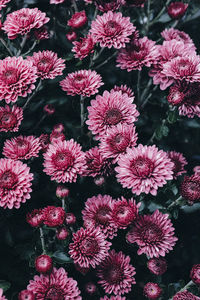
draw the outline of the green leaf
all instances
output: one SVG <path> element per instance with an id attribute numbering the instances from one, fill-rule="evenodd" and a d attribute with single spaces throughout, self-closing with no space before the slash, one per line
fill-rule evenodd
<path id="1" fill-rule="evenodd" d="M 156 139 L 161 140 L 163 136 L 167 136 L 169 132 L 169 129 L 166 125 L 162 124 L 161 126 L 156 129 L 155 135 Z"/>
<path id="2" fill-rule="evenodd" d="M 2 280 L 0 280 L 0 288 L 3 289 L 4 293 L 5 292 L 10 288 L 11 284 L 9 282 Z"/>
<path id="3" fill-rule="evenodd" d="M 170 299 L 173 295 L 174 295 L 176 291 L 174 285 L 175 284 L 170 283 L 168 286 L 168 293 Z"/>
<path id="4" fill-rule="evenodd" d="M 67 253 L 57 250 L 59 251 L 53 252 L 55 253 L 51 256 L 54 257 L 58 262 L 63 263 L 71 263 L 73 262 L 71 258 L 70 257 L 65 254 Z"/>
<path id="5" fill-rule="evenodd" d="M 178 115 L 177 117 L 177 112 L 175 109 L 174 111 L 170 111 L 169 110 L 167 119 L 168 123 L 172 124 L 176 122 L 177 120 Z"/>

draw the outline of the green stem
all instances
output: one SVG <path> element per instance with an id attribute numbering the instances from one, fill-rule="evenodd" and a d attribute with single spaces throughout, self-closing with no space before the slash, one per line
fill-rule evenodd
<path id="1" fill-rule="evenodd" d="M 65 211 L 65 198 L 62 198 L 62 207 Z"/>
<path id="2" fill-rule="evenodd" d="M 147 5 L 147 17 L 146 32 L 146 36 L 148 33 L 149 29 L 150 15 L 151 0 L 148 0 Z"/>
<path id="3" fill-rule="evenodd" d="M 40 229 L 40 236 L 41 244 L 43 252 L 44 255 L 46 252 L 45 246 L 44 235 L 43 230 L 40 226 L 39 231 Z"/>
<path id="4" fill-rule="evenodd" d="M 167 0 L 164 6 L 158 14 L 152 21 L 152 22 L 149 23 L 149 28 L 151 26 L 158 21 L 161 16 L 164 12 L 167 6 L 170 2 L 172 0 Z"/>
<path id="5" fill-rule="evenodd" d="M 11 56 L 13 56 L 13 54 L 6 43 L 3 39 L 4 38 L 0 38 L 0 41 L 5 48 L 8 52 L 10 55 Z"/>
<path id="6" fill-rule="evenodd" d="M 78 8 L 76 2 L 76 0 L 72 0 L 72 5 L 74 8 L 75 12 L 78 12 Z"/>
<path id="7" fill-rule="evenodd" d="M 103 62 L 98 65 L 95 67 L 93 68 L 97 69 L 101 68 L 101 67 L 109 62 L 112 58 L 116 56 L 117 52 L 118 51 L 115 52 Z"/>
<path id="8" fill-rule="evenodd" d="M 194 285 L 194 284 L 192 280 L 186 284 L 179 292 L 183 292 L 184 291 L 191 286 Z M 170 300 L 174 299 L 173 298 L 173 297 L 169 299 Z"/>
<path id="9" fill-rule="evenodd" d="M 81 131 L 83 135 L 84 124 L 85 120 L 84 111 L 84 101 L 85 97 L 81 96 L 80 99 L 80 110 L 81 124 Z"/>
<path id="10" fill-rule="evenodd" d="M 19 51 L 18 51 L 16 56 L 20 56 L 21 53 L 25 45 L 27 39 L 27 35 L 25 35 L 22 40 L 22 42 L 21 42 Z"/>
<path id="11" fill-rule="evenodd" d="M 180 200 L 184 199 L 181 197 L 183 196 L 179 196 L 178 198 L 167 207 L 167 211 L 168 210 L 176 206 L 179 206 L 180 202 Z"/>
<path id="12" fill-rule="evenodd" d="M 140 88 L 141 76 L 141 72 L 142 71 L 138 70 L 137 83 L 137 94 L 138 104 L 140 101 Z"/>
<path id="13" fill-rule="evenodd" d="M 31 52 L 35 47 L 37 43 L 37 41 L 34 41 L 34 42 L 27 52 L 26 52 L 21 55 L 25 56 Z"/>
<path id="14" fill-rule="evenodd" d="M 23 107 L 23 110 L 25 110 L 25 109 L 33 97 L 35 96 L 39 89 L 41 85 L 42 81 L 41 78 L 38 84 L 38 85 L 34 91 L 30 96 L 25 103 Z"/>

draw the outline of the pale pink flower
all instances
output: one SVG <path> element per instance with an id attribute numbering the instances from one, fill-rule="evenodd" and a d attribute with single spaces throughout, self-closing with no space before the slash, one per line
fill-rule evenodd
<path id="1" fill-rule="evenodd" d="M 105 259 L 108 254 L 109 248 L 110 250 L 111 243 L 105 240 L 105 237 L 100 228 L 96 228 L 90 227 L 91 228 L 83 229 L 85 228 L 80 228 L 77 232 L 73 234 L 73 242 L 69 245 L 69 249 L 70 249 L 69 253 L 75 264 L 77 263 L 81 267 L 87 268 L 91 266 L 93 268 L 94 268 L 98 265 Z"/>
<path id="2" fill-rule="evenodd" d="M 95 44 L 91 35 L 89 35 L 84 38 L 81 38 L 80 41 L 74 41 L 73 43 L 74 47 L 72 48 L 72 52 L 75 52 L 75 58 L 79 58 L 81 60 L 88 56 L 89 54 L 94 52 L 94 46 Z"/>
<path id="3" fill-rule="evenodd" d="M 112 218 L 112 212 L 114 204 L 114 201 L 111 196 L 107 195 L 102 196 L 104 195 L 99 194 L 98 196 L 93 196 L 92 198 L 88 198 L 86 202 L 85 203 L 85 207 L 83 211 L 82 212 L 84 224 L 85 227 L 88 228 L 92 227 L 93 228 L 99 227 L 104 234 L 106 238 L 108 238 L 107 237 L 111 239 L 115 236 L 116 236 L 117 228 Z"/>
<path id="4" fill-rule="evenodd" d="M 95 41 L 95 42 L 99 42 L 101 47 L 106 47 L 110 48 L 113 47 L 117 49 L 119 49 L 125 46 L 130 40 L 129 36 L 135 31 L 136 27 L 135 28 L 131 22 L 129 17 L 123 17 L 121 13 L 113 13 L 112 11 L 108 11 L 108 12 L 103 14 L 102 16 L 98 15 L 96 19 L 97 20 L 92 21 L 91 28 L 90 32 Z"/>
<path id="5" fill-rule="evenodd" d="M 130 263 L 130 258 L 129 256 L 125 256 L 121 251 L 117 253 L 115 250 L 112 250 L 102 263 L 99 266 L 97 270 L 97 275 L 100 279 L 98 282 L 103 288 L 107 294 L 111 294 L 113 293 L 118 296 L 130 292 L 132 285 L 136 283 L 135 280 L 134 275 L 136 274 L 135 269 Z"/>
<path id="6" fill-rule="evenodd" d="M 183 42 L 185 44 L 186 44 L 191 47 L 191 50 L 194 51 L 196 50 L 196 48 L 193 41 L 188 34 L 183 31 L 178 30 L 178 29 L 171 28 L 169 29 L 165 29 L 165 30 L 161 32 L 161 36 L 167 41 L 169 41 L 175 39 L 175 40 Z"/>
<path id="7" fill-rule="evenodd" d="M 81 150 L 81 146 L 76 142 L 72 139 L 65 141 L 59 140 L 52 144 L 50 144 L 47 150 L 44 154 L 44 171 L 47 175 L 51 176 L 51 180 L 56 180 L 58 183 L 63 182 L 63 183 L 68 182 L 76 182 L 77 176 L 82 174 L 84 172 L 86 163 L 84 154 Z"/>
<path id="8" fill-rule="evenodd" d="M 127 234 L 126 238 L 128 242 L 132 244 L 136 242 L 139 248 L 137 252 L 139 256 L 144 253 L 151 258 L 154 257 L 164 256 L 171 250 L 172 250 L 175 244 L 178 239 L 174 235 L 174 228 L 172 224 L 168 214 L 163 214 L 157 210 L 151 215 L 147 215 L 139 216 L 135 222 L 131 230 Z"/>
<path id="9" fill-rule="evenodd" d="M 91 97 L 90 96 L 95 94 L 98 92 L 98 88 L 104 84 L 101 77 L 96 71 L 88 70 L 80 70 L 73 73 L 68 74 L 68 76 L 63 80 L 60 83 L 62 90 L 67 92 L 67 95 L 73 95 L 71 96 L 80 95 L 87 97 Z"/>
<path id="10" fill-rule="evenodd" d="M 7 15 L 7 16 L 2 28 L 7 34 L 9 39 L 14 39 L 19 35 L 24 35 L 28 33 L 33 29 L 37 29 L 41 27 L 45 24 L 50 20 L 47 16 L 46 18 L 46 13 L 42 13 L 38 8 L 23 8 L 21 9 L 13 12 Z"/>
<path id="11" fill-rule="evenodd" d="M 157 188 L 161 187 L 167 183 L 167 180 L 173 179 L 173 168 L 174 164 L 168 157 L 167 153 L 163 151 L 158 149 L 155 145 L 151 146 L 144 146 L 140 144 L 139 146 L 132 149 L 127 149 L 127 153 L 118 160 L 118 165 L 115 169 L 117 173 L 117 178 L 124 188 L 126 187 L 133 190 L 131 191 L 139 196 L 142 193 L 148 194 L 157 195 Z"/>
<path id="12" fill-rule="evenodd" d="M 80 291 L 77 285 L 77 281 L 69 277 L 67 273 L 64 268 L 58 268 L 60 269 L 53 268 L 52 272 L 49 274 L 45 275 L 41 274 L 39 277 L 38 275 L 34 276 L 34 280 L 30 280 L 30 281 L 27 287 L 28 290 L 33 292 L 37 300 L 52 299 L 60 299 L 81 300 L 82 298 L 80 295 Z"/>
<path id="13" fill-rule="evenodd" d="M 20 135 L 20 136 L 12 138 L 11 140 L 7 140 L 5 141 L 2 154 L 7 158 L 9 158 L 15 160 L 27 160 L 33 157 L 37 157 L 39 156 L 39 152 L 42 147 L 41 147 L 39 138 L 37 138 L 34 136 L 24 136 Z"/>
<path id="14" fill-rule="evenodd" d="M 121 69 L 125 69 L 129 72 L 133 70 L 142 70 L 143 66 L 149 67 L 154 63 L 156 62 L 158 55 L 158 51 L 154 41 L 150 40 L 146 37 L 135 40 L 133 40 L 133 42 L 128 45 L 127 45 L 126 49 L 121 49 L 117 57 L 117 67 L 120 67 Z"/>
<path id="15" fill-rule="evenodd" d="M 91 106 L 88 107 L 88 113 L 89 111 L 88 119 L 85 124 L 90 125 L 87 127 L 91 130 L 97 140 L 101 138 L 105 134 L 107 133 L 107 129 L 112 128 L 118 124 L 132 124 L 136 121 L 139 114 L 136 108 L 136 105 L 132 103 L 135 98 L 129 97 L 127 93 L 122 94 L 122 92 L 112 92 L 104 91 L 103 96 L 97 95 L 95 100 L 91 100 Z"/>
<path id="16" fill-rule="evenodd" d="M 22 108 L 18 107 L 19 106 L 14 105 L 11 107 L 10 108 L 7 104 L 5 107 L 0 106 L 0 132 L 9 132 L 7 131 L 13 132 L 17 132 L 19 129 L 20 124 L 23 119 L 23 112 Z"/>
<path id="17" fill-rule="evenodd" d="M 33 64 L 37 69 L 37 76 L 43 80 L 44 79 L 53 79 L 58 76 L 63 74 L 63 71 L 65 68 L 64 60 L 62 58 L 58 58 L 57 54 L 52 51 L 47 50 L 45 51 L 34 52 L 32 57 L 27 57 L 27 59 L 33 63 Z"/>
<path id="18" fill-rule="evenodd" d="M 128 148 L 132 148 L 136 146 L 137 138 L 137 134 L 135 131 L 135 126 L 131 125 L 123 124 L 118 124 L 114 127 L 108 128 L 106 134 L 102 136 L 99 147 L 103 157 L 108 158 L 106 159 L 113 158 L 116 163 L 120 157 L 124 154 L 125 154 Z"/>
<path id="19" fill-rule="evenodd" d="M 25 203 L 27 199 L 30 199 L 30 192 L 32 191 L 31 187 L 33 178 L 33 174 L 30 172 L 30 168 L 25 164 L 20 161 L 16 161 L 9 159 L 2 158 L 0 161 L 0 207 L 12 209 L 13 208 L 20 208 L 21 203 Z"/>
<path id="20" fill-rule="evenodd" d="M 188 164 L 185 158 L 182 153 L 181 153 L 174 151 L 169 151 L 171 152 L 167 152 L 168 156 L 174 164 L 173 171 L 173 178 L 176 179 L 177 179 L 177 177 L 187 172 L 186 171 L 184 168 L 186 164 L 187 165 Z"/>
<path id="21" fill-rule="evenodd" d="M 35 83 L 37 79 L 36 69 L 31 62 L 25 60 L 21 57 L 8 57 L 0 61 L 0 100 L 5 99 L 6 103 L 16 102 L 19 96 L 25 97 L 35 89 Z"/>

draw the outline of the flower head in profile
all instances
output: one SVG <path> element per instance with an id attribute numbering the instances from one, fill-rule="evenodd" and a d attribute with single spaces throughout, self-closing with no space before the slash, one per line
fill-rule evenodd
<path id="1" fill-rule="evenodd" d="M 90 97 L 90 96 L 95 94 L 98 92 L 98 88 L 104 84 L 100 75 L 95 72 L 97 71 L 87 70 L 80 70 L 73 73 L 68 74 L 68 75 L 65 79 L 60 82 L 60 85 L 63 91 L 64 91 L 69 95 L 75 96 L 76 95 L 81 95 L 86 97 Z"/>
<path id="2" fill-rule="evenodd" d="M 19 159 L 20 160 L 27 160 L 33 157 L 37 157 L 39 156 L 39 152 L 42 147 L 41 147 L 39 138 L 37 138 L 33 136 L 24 136 L 20 135 L 20 136 L 12 138 L 11 140 L 7 140 L 5 141 L 2 154 L 6 157 L 15 160 Z"/>
<path id="3" fill-rule="evenodd" d="M 30 61 L 25 60 L 21 57 L 8 57 L 0 61 L 0 100 L 5 99 L 6 103 L 16 102 L 19 96 L 23 97 L 27 97 L 27 95 L 31 93 L 35 88 L 34 84 L 37 79 L 36 69 Z"/>
<path id="4" fill-rule="evenodd" d="M 128 242 L 132 244 L 136 242 L 139 248 L 138 253 L 139 256 L 144 253 L 151 258 L 154 257 L 164 256 L 171 250 L 172 250 L 175 244 L 178 239 L 174 235 L 174 228 L 169 218 L 168 214 L 162 214 L 157 210 L 151 215 L 147 215 L 139 216 L 135 222 L 131 230 L 127 234 L 126 238 Z"/>
<path id="5" fill-rule="evenodd" d="M 69 249 L 70 249 L 69 253 L 74 262 L 80 265 L 80 267 L 88 268 L 89 267 L 95 268 L 98 265 L 105 259 L 108 254 L 109 248 L 110 250 L 111 243 L 105 240 L 105 236 L 100 229 L 101 228 L 95 228 L 91 227 L 86 229 L 82 228 L 80 229 L 75 233 L 73 235 L 73 242 L 69 245 Z"/>
<path id="6" fill-rule="evenodd" d="M 175 179 L 179 176 L 187 172 L 186 171 L 184 168 L 186 164 L 187 166 L 187 162 L 185 158 L 182 153 L 181 153 L 174 151 L 169 151 L 168 154 L 168 156 L 174 164 L 173 173 L 173 178 Z"/>
<path id="7" fill-rule="evenodd" d="M 139 146 L 131 149 L 129 148 L 127 149 L 127 153 L 121 157 L 118 161 L 118 165 L 115 169 L 117 173 L 116 177 L 125 189 L 125 187 L 132 189 L 132 192 L 138 195 L 142 193 L 150 193 L 155 196 L 157 193 L 157 188 L 161 187 L 167 183 L 167 180 L 171 180 L 173 177 L 173 169 L 174 163 L 168 158 L 167 154 L 163 151 L 158 149 L 155 145 L 151 146 L 144 146 L 140 144 Z"/>
<path id="8" fill-rule="evenodd" d="M 179 292 L 178 293 L 174 295 L 173 300 L 199 300 L 199 297 L 197 297 L 190 292 L 186 290 L 185 291 Z"/>
<path id="9" fill-rule="evenodd" d="M 94 196 L 91 198 L 87 199 L 84 210 L 82 212 L 83 217 L 84 225 L 87 228 L 93 227 L 94 228 L 99 227 L 105 235 L 106 239 L 107 237 L 112 239 L 116 234 L 117 230 L 117 227 L 112 218 L 112 212 L 114 204 L 114 201 L 111 196 L 107 195 L 102 196 L 104 195 L 99 194 L 98 196 Z"/>
<path id="10" fill-rule="evenodd" d="M 167 268 L 167 263 L 166 259 L 162 258 L 163 257 L 155 258 L 156 257 L 149 259 L 147 265 L 147 266 L 151 273 L 155 274 L 156 275 L 162 275 L 166 272 Z"/>
<path id="11" fill-rule="evenodd" d="M 50 4 L 60 4 L 64 2 L 66 0 L 50 0 Z"/>
<path id="12" fill-rule="evenodd" d="M 73 44 L 74 46 L 72 50 L 75 54 L 75 58 L 79 58 L 81 60 L 88 56 L 89 54 L 94 52 L 94 46 L 95 44 L 91 35 L 89 35 L 85 37 L 80 39 L 80 41 L 74 41 Z"/>
<path id="13" fill-rule="evenodd" d="M 11 107 L 10 107 L 7 105 L 4 106 L 6 107 L 1 106 L 0 109 L 0 132 L 17 132 L 19 129 L 19 127 L 23 119 L 23 112 L 22 108 L 18 107 L 19 106 L 14 105 Z"/>
<path id="14" fill-rule="evenodd" d="M 82 174 L 86 168 L 85 165 L 86 164 L 85 160 L 85 156 L 81 149 L 80 145 L 72 139 L 67 141 L 58 140 L 56 143 L 50 144 L 47 150 L 44 154 L 44 171 L 47 175 L 51 176 L 51 180 L 56 180 L 58 183 L 63 182 L 63 183 L 68 182 L 76 182 L 77 176 Z"/>
<path id="15" fill-rule="evenodd" d="M 165 29 L 165 30 L 161 32 L 161 36 L 167 41 L 175 40 L 180 41 L 187 45 L 191 47 L 191 50 L 195 51 L 196 49 L 196 48 L 193 41 L 187 33 L 183 31 L 177 30 L 179 29 L 170 28 L 169 29 Z"/>
<path id="16" fill-rule="evenodd" d="M 29 213 L 27 213 L 26 218 L 27 223 L 28 223 L 33 227 L 38 227 L 42 225 L 43 223 L 44 217 L 43 210 L 41 209 L 35 209 Z"/>
<path id="17" fill-rule="evenodd" d="M 6 33 L 7 34 L 9 39 L 13 39 L 17 38 L 18 35 L 23 35 L 27 34 L 33 29 L 37 29 L 41 27 L 45 24 L 50 20 L 47 16 L 46 18 L 46 13 L 41 12 L 38 8 L 23 8 L 21 9 L 13 12 L 7 15 L 7 16 L 2 28 Z"/>
<path id="18" fill-rule="evenodd" d="M 32 191 L 31 187 L 33 178 L 33 174 L 30 172 L 30 168 L 25 164 L 20 161 L 16 161 L 9 159 L 2 158 L 0 161 L 0 207 L 12 209 L 13 207 L 18 209 L 21 205 L 21 203 L 25 203 L 27 199 L 30 199 L 30 192 Z"/>
<path id="19" fill-rule="evenodd" d="M 127 93 L 117 92 L 112 92 L 104 91 L 103 96 L 97 95 L 95 100 L 91 100 L 91 106 L 88 107 L 88 113 L 89 111 L 88 119 L 85 124 L 90 125 L 87 127 L 91 130 L 97 140 L 107 133 L 107 129 L 111 128 L 116 127 L 117 124 L 127 124 L 129 125 L 134 123 L 139 115 L 139 113 L 136 108 L 136 105 L 132 103 L 135 98 L 129 97 Z"/>
<path id="20" fill-rule="evenodd" d="M 67 25 L 73 28 L 73 29 L 77 29 L 83 27 L 87 22 L 87 18 L 86 13 L 83 9 L 83 11 L 77 12 L 74 13 L 70 19 L 69 21 L 68 19 Z"/>
<path id="21" fill-rule="evenodd" d="M 53 79 L 58 76 L 62 74 L 65 67 L 64 61 L 62 58 L 58 58 L 57 54 L 52 51 L 47 50 L 45 51 L 33 52 L 33 56 L 29 56 L 27 59 L 33 63 L 33 64 L 37 69 L 37 76 L 43 80 L 46 79 Z"/>
<path id="22" fill-rule="evenodd" d="M 96 19 L 97 20 L 92 21 L 91 28 L 90 32 L 95 41 L 95 42 L 99 42 L 101 47 L 106 47 L 110 48 L 113 47 L 117 49 L 124 48 L 125 46 L 130 40 L 129 36 L 133 33 L 136 29 L 130 21 L 130 17 L 123 17 L 121 13 L 116 13 L 111 11 L 107 11 L 109 12 L 103 14 L 102 16 L 98 15 Z"/>
<path id="23" fill-rule="evenodd" d="M 115 252 L 115 250 L 111 250 L 108 255 L 105 259 L 99 266 L 97 270 L 97 275 L 100 279 L 98 282 L 103 288 L 107 294 L 111 294 L 113 293 L 116 295 L 122 295 L 129 292 L 131 290 L 132 286 L 132 285 L 136 283 L 135 280 L 134 275 L 136 274 L 135 269 L 130 263 L 130 258 L 129 256 L 125 256 L 122 252 Z"/>
<path id="24" fill-rule="evenodd" d="M 129 95 L 127 96 L 134 98 L 134 94 L 133 90 L 125 85 L 117 86 L 115 85 L 113 89 L 112 88 L 111 92 L 116 92 L 117 90 L 117 92 L 121 91 L 123 95 L 125 93 Z"/>
<path id="25" fill-rule="evenodd" d="M 80 291 L 77 285 L 77 281 L 69 277 L 67 273 L 64 268 L 58 268 L 60 269 L 53 268 L 52 272 L 49 274 L 44 274 L 46 275 L 41 274 L 40 276 L 36 275 L 32 281 L 31 279 L 27 287 L 28 290 L 33 292 L 37 300 L 38 299 L 62 299 L 81 300 L 82 298 L 80 295 Z"/>

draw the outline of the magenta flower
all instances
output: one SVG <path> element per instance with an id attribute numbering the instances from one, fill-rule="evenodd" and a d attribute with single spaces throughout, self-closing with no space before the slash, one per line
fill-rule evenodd
<path id="1" fill-rule="evenodd" d="M 9 132 L 7 131 L 13 132 L 17 132 L 19 129 L 20 124 L 23 119 L 23 112 L 22 108 L 18 107 L 15 105 L 14 105 L 11 107 L 10 108 L 7 104 L 5 107 L 0 106 L 0 132 Z"/>
<path id="2" fill-rule="evenodd" d="M 74 41 L 73 43 L 74 47 L 72 48 L 72 52 L 75 52 L 75 58 L 79 58 L 81 60 L 88 56 L 89 54 L 94 52 L 94 46 L 95 44 L 91 35 L 89 35 L 84 38 L 80 38 L 82 39 L 79 41 Z"/>
<path id="3" fill-rule="evenodd" d="M 195 174 L 191 176 L 185 176 L 183 181 L 181 185 L 180 191 L 182 196 L 187 200 L 190 205 L 193 205 L 195 201 L 196 202 L 200 200 L 200 175 L 196 174 Z"/>
<path id="4" fill-rule="evenodd" d="M 110 297 L 106 296 L 102 297 L 104 298 L 100 298 L 100 300 L 126 300 L 126 297 L 116 296 L 112 296 Z"/>
<path id="5" fill-rule="evenodd" d="M 182 292 L 178 292 L 178 293 L 174 295 L 173 300 L 199 300 L 199 297 L 197 297 L 190 292 L 186 290 Z"/>
<path id="6" fill-rule="evenodd" d="M 167 41 L 170 41 L 174 39 L 178 41 L 180 41 L 187 45 L 191 47 L 191 50 L 195 51 L 196 49 L 196 48 L 193 41 L 188 34 L 183 31 L 177 30 L 179 29 L 170 28 L 169 29 L 165 29 L 165 30 L 161 32 L 161 36 Z"/>
<path id="7" fill-rule="evenodd" d="M 118 10 L 119 8 L 125 4 L 125 0 L 111 0 L 107 1 L 101 0 L 94 0 L 94 2 L 98 9 L 99 10 L 103 12 L 114 11 Z"/>
<path id="8" fill-rule="evenodd" d="M 174 235 L 174 228 L 172 224 L 170 219 L 168 219 L 168 214 L 162 214 L 157 210 L 151 215 L 146 215 L 140 216 L 135 222 L 132 228 L 127 234 L 126 238 L 128 242 L 132 244 L 136 242 L 139 248 L 137 252 L 139 256 L 144 253 L 151 258 L 154 257 L 164 256 L 171 250 L 172 250 L 175 244 L 178 239 Z"/>
<path id="9" fill-rule="evenodd" d="M 187 162 L 185 158 L 182 153 L 180 153 L 175 151 L 171 151 L 167 153 L 168 155 L 168 156 L 174 164 L 173 171 L 173 178 L 176 179 L 177 179 L 177 177 L 187 172 L 186 171 L 184 168 L 185 165 L 187 165 Z"/>

